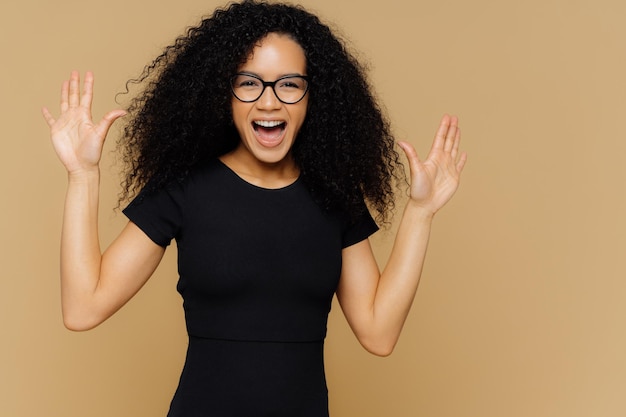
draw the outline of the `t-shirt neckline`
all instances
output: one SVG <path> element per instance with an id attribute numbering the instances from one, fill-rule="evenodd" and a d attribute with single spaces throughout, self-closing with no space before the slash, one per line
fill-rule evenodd
<path id="1" fill-rule="evenodd" d="M 217 163 L 220 165 L 235 178 L 240 182 L 252 188 L 264 191 L 273 192 L 277 191 L 281 191 L 289 189 L 293 187 L 300 182 L 301 178 L 301 174 L 291 183 L 281 187 L 273 188 L 269 188 L 256 185 L 246 180 L 222 161 L 218 158 L 216 158 Z"/>

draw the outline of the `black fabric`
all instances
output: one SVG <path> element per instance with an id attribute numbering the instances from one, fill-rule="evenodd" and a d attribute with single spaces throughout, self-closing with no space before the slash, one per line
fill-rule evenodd
<path id="1" fill-rule="evenodd" d="M 327 409 L 322 348 L 328 314 L 341 270 L 341 250 L 368 237 L 378 228 L 368 213 L 357 224 L 350 224 L 346 215 L 324 213 L 315 203 L 301 180 L 281 189 L 264 189 L 247 183 L 217 159 L 198 169 L 182 184 L 173 185 L 157 193 L 138 196 L 123 212 L 156 243 L 166 247 L 173 238 L 177 241 L 179 274 L 178 291 L 182 294 L 190 343 L 187 360 L 169 416 L 196 416 L 283 415 L 270 411 L 282 407 L 293 412 L 284 415 L 320 417 L 328 414 L 320 411 L 312 414 L 294 413 L 296 404 L 305 404 L 313 397 L 321 409 Z M 246 414 L 243 399 L 261 396 L 267 403 L 254 412 Z"/>
<path id="2" fill-rule="evenodd" d="M 254 342 L 228 341 L 191 337 L 185 365 L 176 394 L 167 417 L 328 417 L 328 400 L 323 361 L 323 342 L 290 343 L 276 342 Z"/>

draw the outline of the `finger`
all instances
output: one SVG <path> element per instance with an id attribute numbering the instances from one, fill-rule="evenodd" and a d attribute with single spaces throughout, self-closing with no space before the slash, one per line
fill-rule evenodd
<path id="1" fill-rule="evenodd" d="M 457 172 L 460 173 L 461 173 L 466 163 L 467 159 L 467 155 L 464 151 L 456 165 Z"/>
<path id="2" fill-rule="evenodd" d="M 458 119 L 455 115 L 450 118 L 450 124 L 448 129 L 446 135 L 444 146 L 444 152 L 451 152 L 457 134 L 458 128 Z"/>
<path id="3" fill-rule="evenodd" d="M 69 82 L 69 108 L 77 107 L 79 104 L 79 89 L 80 91 L 79 82 L 80 82 L 79 75 L 77 71 L 72 71 L 71 76 Z"/>
<path id="4" fill-rule="evenodd" d="M 410 162 L 413 158 L 419 160 L 417 153 L 414 147 L 410 143 L 403 141 L 398 141 L 397 143 L 401 148 L 404 152 L 407 157 L 407 158 Z"/>
<path id="5" fill-rule="evenodd" d="M 445 139 L 450 125 L 450 115 L 445 114 L 442 118 L 438 129 L 435 136 L 431 150 L 431 151 L 441 149 L 443 149 L 445 143 Z"/>
<path id="6" fill-rule="evenodd" d="M 105 137 L 113 123 L 119 118 L 127 114 L 126 111 L 118 109 L 119 110 L 113 110 L 104 115 L 104 116 L 96 126 L 96 130 L 101 137 Z"/>
<path id="7" fill-rule="evenodd" d="M 62 113 L 68 110 L 69 106 L 69 80 L 68 82 L 67 80 L 63 82 L 61 90 L 61 99 L 60 103 L 61 111 Z"/>
<path id="8" fill-rule="evenodd" d="M 88 71 L 85 75 L 85 79 L 83 85 L 83 92 L 80 101 L 80 106 L 85 108 L 90 111 L 92 102 L 93 94 L 93 90 L 94 80 L 93 73 Z"/>
<path id="9" fill-rule="evenodd" d="M 56 120 L 54 119 L 49 111 L 45 106 L 43 109 L 42 107 L 42 113 L 45 120 L 49 127 L 52 127 Z"/>
<path id="10" fill-rule="evenodd" d="M 398 144 L 404 152 L 409 162 L 409 166 L 411 174 L 418 172 L 419 168 L 420 168 L 421 162 L 417 153 L 415 149 L 412 145 L 407 142 L 399 141 Z"/>
<path id="11" fill-rule="evenodd" d="M 454 140 L 454 141 L 451 152 L 451 156 L 453 160 L 456 160 L 460 143 L 460 139 L 461 135 L 460 128 L 457 128 L 456 134 Z"/>

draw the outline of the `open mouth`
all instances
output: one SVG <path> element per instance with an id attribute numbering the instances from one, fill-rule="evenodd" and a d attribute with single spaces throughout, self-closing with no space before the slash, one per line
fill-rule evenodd
<path id="1" fill-rule="evenodd" d="M 286 127 L 286 121 L 271 120 L 273 121 L 265 120 L 255 120 L 252 124 L 254 130 L 260 142 L 266 146 L 270 146 L 278 144 L 281 140 Z"/>

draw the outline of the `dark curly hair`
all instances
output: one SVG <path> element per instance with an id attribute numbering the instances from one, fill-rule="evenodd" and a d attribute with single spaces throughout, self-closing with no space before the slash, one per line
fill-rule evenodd
<path id="1" fill-rule="evenodd" d="M 246 60 L 255 46 L 269 33 L 286 34 L 297 42 L 305 52 L 310 86 L 307 116 L 293 146 L 292 152 L 304 182 L 318 203 L 326 210 L 344 210 L 356 217 L 363 211 L 363 199 L 375 210 L 378 221 L 385 222 L 394 206 L 393 182 L 404 177 L 388 122 L 372 94 L 363 68 L 325 24 L 301 7 L 253 0 L 245 0 L 216 10 L 212 16 L 201 21 L 199 26 L 190 28 L 150 64 L 145 67 L 139 78 L 129 81 L 127 87 L 133 84 L 145 85 L 141 94 L 131 100 L 128 110 L 130 118 L 118 143 L 125 167 L 120 201 L 129 199 L 145 188 L 147 192 L 161 188 L 171 181 L 182 181 L 197 164 L 233 150 L 240 140 L 232 121 L 230 78 Z"/>

